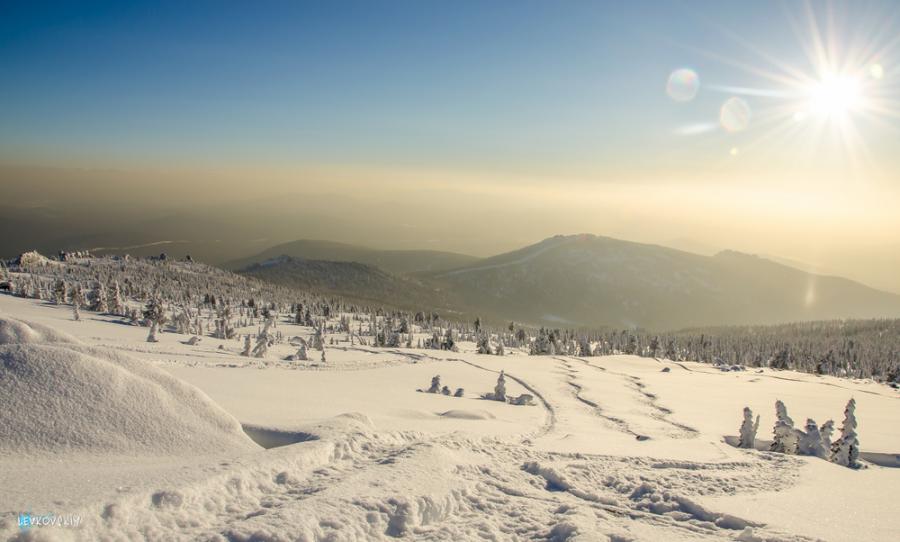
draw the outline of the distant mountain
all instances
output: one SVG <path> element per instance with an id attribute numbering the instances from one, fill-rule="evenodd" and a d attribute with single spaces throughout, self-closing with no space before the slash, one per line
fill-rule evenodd
<path id="1" fill-rule="evenodd" d="M 356 262 L 370 265 L 395 274 L 403 274 L 419 272 L 437 272 L 464 266 L 479 261 L 476 257 L 457 253 L 427 250 L 379 250 L 366 247 L 335 242 L 315 240 L 298 240 L 271 247 L 253 256 L 228 262 L 223 266 L 229 269 L 242 269 L 255 263 L 271 260 L 280 256 L 289 256 L 309 260 L 319 260 L 335 262 Z"/>
<path id="2" fill-rule="evenodd" d="M 354 300 L 408 309 L 452 311 L 444 295 L 431 284 L 409 277 L 395 275 L 374 266 L 357 262 L 345 262 L 303 259 L 289 256 L 281 256 L 240 269 L 238 273 L 271 283 L 343 297 Z"/>
<path id="3" fill-rule="evenodd" d="M 709 257 L 649 244 L 642 244 L 589 235 L 553 237 L 516 251 L 492 257 L 453 270 L 431 274 L 430 278 L 455 296 L 455 303 L 478 310 L 489 317 L 563 326 L 634 326 L 655 329 L 669 329 L 700 325 L 766 323 L 841 318 L 900 317 L 900 296 L 876 290 L 843 278 L 816 275 L 754 256 L 728 251 Z"/>

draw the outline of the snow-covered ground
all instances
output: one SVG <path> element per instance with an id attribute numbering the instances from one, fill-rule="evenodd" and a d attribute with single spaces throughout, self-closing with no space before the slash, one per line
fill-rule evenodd
<path id="1" fill-rule="evenodd" d="M 69 308 L 0 294 L 0 385 L 0 535 L 7 540 L 367 540 L 371 539 L 460 540 L 897 540 L 900 534 L 900 393 L 881 384 L 781 371 L 722 372 L 708 365 L 624 356 L 588 358 L 529 356 L 514 351 L 503 357 L 476 355 L 472 344 L 462 343 L 460 353 L 352 345 L 336 334 L 323 365 L 313 349 L 308 363 L 281 361 L 297 350 L 286 343 L 273 346 L 264 361 L 239 356 L 242 342 L 204 337 L 198 345 L 185 344 L 190 336 L 162 333 L 158 343 L 146 343 L 147 329 L 85 311 L 76 323 Z M 855 397 L 865 469 L 852 470 L 815 458 L 737 449 L 725 440 L 737 434 L 744 405 L 762 416 L 758 439 L 770 439 L 775 399 L 782 399 L 799 427 L 807 417 L 841 424 L 844 404 Z M 18 527 L 17 517 L 23 513 L 82 516 L 80 527 Z M 534 406 L 515 406 L 479 398 L 493 389 L 500 369 L 507 374 L 507 393 L 535 395 Z M 449 389 L 464 388 L 463 398 L 423 393 L 436 374 Z M 312 329 L 279 322 L 278 330 L 286 336 L 309 336 Z"/>

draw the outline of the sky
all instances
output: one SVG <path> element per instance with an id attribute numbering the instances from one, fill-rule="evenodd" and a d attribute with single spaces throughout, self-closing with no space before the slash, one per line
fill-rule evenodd
<path id="1" fill-rule="evenodd" d="M 885 252 L 900 250 L 900 62 L 900 5 L 894 2 L 660 1 L 648 2 L 108 2 L 3 2 L 0 6 L 0 184 L 28 183 L 21 168 L 47 168 L 58 182 L 78 183 L 88 170 L 116 185 L 127 199 L 127 187 L 154 179 L 164 193 L 153 200 L 161 207 L 199 200 L 236 201 L 251 194 L 327 193 L 386 204 L 401 197 L 407 205 L 424 206 L 448 227 L 403 241 L 485 254 L 558 233 L 590 232 L 644 241 L 743 250 L 794 258 L 886 286 Z M 459 211 L 484 227 L 469 231 L 455 223 Z"/>

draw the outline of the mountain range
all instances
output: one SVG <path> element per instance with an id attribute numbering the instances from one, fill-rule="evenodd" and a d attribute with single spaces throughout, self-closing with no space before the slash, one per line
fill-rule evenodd
<path id="1" fill-rule="evenodd" d="M 429 309 L 481 317 L 498 323 L 511 320 L 532 325 L 564 327 L 637 327 L 658 330 L 710 325 L 759 324 L 843 318 L 900 317 L 900 297 L 841 277 L 819 275 L 756 256 L 730 251 L 707 256 L 660 246 L 585 234 L 552 237 L 521 249 L 483 259 L 437 251 L 383 251 L 336 243 L 304 240 L 272 247 L 254 257 L 229 263 L 228 267 L 264 280 L 314 289 L 390 306 Z"/>

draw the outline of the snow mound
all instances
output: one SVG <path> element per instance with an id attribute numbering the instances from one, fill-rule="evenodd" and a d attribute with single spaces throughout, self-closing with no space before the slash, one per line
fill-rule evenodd
<path id="1" fill-rule="evenodd" d="M 438 415 L 445 418 L 469 420 L 482 420 L 495 419 L 495 416 L 489 412 L 482 410 L 463 410 L 458 409 L 454 410 L 449 410 Z"/>
<path id="2" fill-rule="evenodd" d="M 0 448 L 0 454 L 64 454 L 79 453 L 97 455 L 179 455 L 216 454 L 259 449 L 243 432 L 239 423 L 200 391 L 143 362 L 113 351 L 64 342 L 66 337 L 49 329 L 0 318 L 5 344 L 0 344 Z M 52 341 L 42 344 L 36 341 L 42 338 Z"/>
<path id="3" fill-rule="evenodd" d="M 0 317 L 0 345 L 32 343 L 58 343 L 79 344 L 78 340 L 67 334 L 59 332 L 47 326 L 40 324 L 28 322 L 6 317 Z"/>

